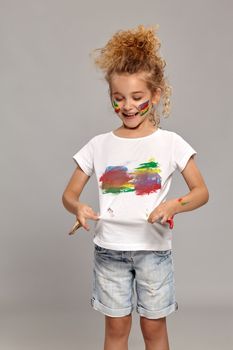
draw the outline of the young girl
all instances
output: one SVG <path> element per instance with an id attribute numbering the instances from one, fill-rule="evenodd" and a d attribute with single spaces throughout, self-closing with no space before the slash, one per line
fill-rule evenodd
<path id="1" fill-rule="evenodd" d="M 196 152 L 181 136 L 174 132 L 160 128 L 159 102 L 163 102 L 162 116 L 169 115 L 171 89 L 164 76 L 165 61 L 159 55 L 160 42 L 155 32 L 155 27 L 146 28 L 140 24 L 136 29 L 116 32 L 103 49 L 96 49 L 100 54 L 94 61 L 105 73 L 105 78 L 109 85 L 109 92 L 111 103 L 121 123 L 118 129 L 92 137 L 73 157 L 77 166 L 63 194 L 62 200 L 66 209 L 73 214 L 84 229 L 89 230 L 87 219 L 95 220 L 94 239 L 94 259 L 92 307 L 105 315 L 105 333 L 104 350 L 128 350 L 128 338 L 130 333 L 134 303 L 134 281 L 137 300 L 136 309 L 140 316 L 140 325 L 147 350 L 168 350 L 169 346 L 166 323 L 166 316 L 178 309 L 175 295 L 173 258 L 172 251 L 172 219 L 176 214 L 198 208 L 208 201 L 208 190 L 193 158 Z M 79 201 L 83 188 L 94 171 L 96 176 L 99 192 L 100 216 L 89 205 Z M 167 199 L 173 173 L 176 169 L 181 173 L 191 192 L 177 198 Z"/>

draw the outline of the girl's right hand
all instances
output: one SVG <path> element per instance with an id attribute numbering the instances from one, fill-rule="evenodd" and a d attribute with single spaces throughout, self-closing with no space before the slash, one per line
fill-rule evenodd
<path id="1" fill-rule="evenodd" d="M 79 222 L 83 228 L 89 231 L 90 227 L 89 226 L 86 222 L 86 218 L 87 219 L 99 220 L 99 216 L 91 207 L 84 203 L 78 202 L 77 207 L 76 213 L 76 217 Z"/>

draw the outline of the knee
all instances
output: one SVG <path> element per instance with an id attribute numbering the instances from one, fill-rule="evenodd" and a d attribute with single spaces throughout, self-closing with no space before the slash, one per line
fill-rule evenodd
<path id="1" fill-rule="evenodd" d="M 129 336 L 129 334 L 131 326 L 132 318 L 131 314 L 123 317 L 113 317 L 107 316 L 105 317 L 106 323 L 105 328 L 106 326 L 106 335 L 112 338 L 116 337 L 117 338 L 124 338 Z"/>
<path id="2" fill-rule="evenodd" d="M 149 342 L 155 340 L 155 339 L 160 337 L 166 330 L 166 318 L 152 319 L 148 319 L 144 317 L 140 317 L 140 323 L 143 336 L 145 340 Z"/>

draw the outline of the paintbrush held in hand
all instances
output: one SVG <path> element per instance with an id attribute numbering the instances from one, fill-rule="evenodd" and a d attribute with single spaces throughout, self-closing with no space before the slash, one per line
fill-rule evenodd
<path id="1" fill-rule="evenodd" d="M 82 227 L 82 226 L 78 220 L 77 220 L 72 228 L 69 233 L 69 235 L 70 235 L 74 234 L 77 229 L 81 227 Z M 171 217 L 171 218 L 166 221 L 169 225 L 169 228 L 172 229 L 173 229 L 174 225 L 174 221 L 173 218 L 174 216 Z"/>
<path id="2" fill-rule="evenodd" d="M 74 234 L 76 230 L 82 226 L 78 220 L 77 220 L 71 230 L 69 231 L 69 235 L 70 235 Z"/>

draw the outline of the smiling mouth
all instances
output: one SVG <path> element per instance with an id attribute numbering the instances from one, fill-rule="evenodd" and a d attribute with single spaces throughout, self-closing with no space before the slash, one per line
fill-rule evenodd
<path id="1" fill-rule="evenodd" d="M 122 112 L 122 113 L 124 117 L 129 119 L 132 118 L 133 118 L 137 115 L 138 115 L 139 112 L 138 112 L 134 114 L 126 114 Z"/>

